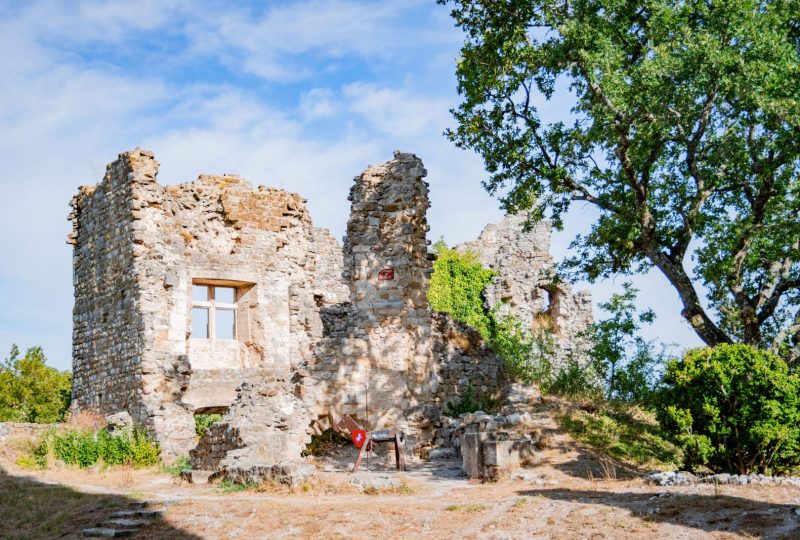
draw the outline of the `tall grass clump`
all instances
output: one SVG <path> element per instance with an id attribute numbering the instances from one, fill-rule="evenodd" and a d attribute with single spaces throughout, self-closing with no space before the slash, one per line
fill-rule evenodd
<path id="1" fill-rule="evenodd" d="M 142 428 L 134 427 L 110 432 L 106 428 L 98 430 L 88 429 L 50 430 L 42 435 L 33 446 L 30 453 L 35 463 L 40 467 L 46 467 L 55 460 L 59 460 L 65 464 L 78 466 L 84 468 L 100 463 L 108 465 L 130 465 L 136 467 L 146 467 L 158 463 L 160 450 L 157 444 Z"/>

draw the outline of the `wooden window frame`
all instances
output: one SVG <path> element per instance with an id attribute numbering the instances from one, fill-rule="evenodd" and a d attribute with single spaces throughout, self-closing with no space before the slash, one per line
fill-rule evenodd
<path id="1" fill-rule="evenodd" d="M 192 299 L 192 309 L 197 308 L 206 308 L 208 311 L 208 337 L 204 338 L 192 336 L 192 339 L 215 341 L 234 341 L 238 340 L 239 317 L 238 312 L 239 288 L 226 284 L 202 283 L 192 283 L 192 287 L 205 287 L 207 290 L 207 301 L 200 301 Z M 233 311 L 234 317 L 234 326 L 233 331 L 234 337 L 231 339 L 220 339 L 216 337 L 216 309 Z M 234 292 L 234 303 L 229 303 L 217 302 L 215 298 L 216 292 L 216 288 L 231 288 Z"/>

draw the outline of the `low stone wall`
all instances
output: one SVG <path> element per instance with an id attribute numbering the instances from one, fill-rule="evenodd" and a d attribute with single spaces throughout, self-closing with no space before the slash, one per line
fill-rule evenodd
<path id="1" fill-rule="evenodd" d="M 462 399 L 470 386 L 473 390 L 473 398 L 479 400 L 483 398 L 499 399 L 502 391 L 508 381 L 502 361 L 486 344 L 477 331 L 460 322 L 454 320 L 444 313 L 432 313 L 434 347 L 433 351 L 438 365 L 438 384 L 435 395 L 435 401 L 444 411 Z"/>
<path id="2" fill-rule="evenodd" d="M 788 476 L 769 476 L 761 474 L 740 475 L 724 473 L 702 476 L 696 475 L 686 471 L 654 471 L 644 476 L 643 481 L 646 483 L 664 486 L 673 486 L 690 485 L 700 483 L 726 485 L 724 484 L 741 485 L 788 485 L 800 487 L 800 477 Z"/>
<path id="3" fill-rule="evenodd" d="M 43 432 L 53 428 L 62 426 L 62 424 L 42 424 L 30 423 L 8 422 L 0 422 L 0 441 L 22 438 L 34 438 Z"/>

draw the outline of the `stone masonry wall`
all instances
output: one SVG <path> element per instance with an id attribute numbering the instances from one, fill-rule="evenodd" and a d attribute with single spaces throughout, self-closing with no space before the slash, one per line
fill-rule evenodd
<path id="1" fill-rule="evenodd" d="M 432 256 L 428 251 L 426 211 L 429 206 L 428 185 L 423 179 L 427 172 L 416 155 L 396 152 L 393 160 L 370 168 L 356 178 L 350 194 L 352 208 L 344 246 L 344 275 L 350 285 L 350 302 L 322 309 L 323 338 L 318 344 L 303 386 L 315 405 L 316 429 L 321 431 L 345 414 L 350 414 L 366 423 L 370 429 L 393 427 L 409 432 L 412 443 L 424 444 L 432 435 L 433 425 L 448 401 L 457 401 L 469 385 L 486 395 L 499 395 L 505 380 L 500 361 L 474 331 L 449 319 L 446 315 L 431 313 L 427 298 L 427 282 L 432 269 Z"/>
<path id="2" fill-rule="evenodd" d="M 136 304 L 140 291 L 136 273 L 134 239 L 133 191 L 136 184 L 154 180 L 155 172 L 146 156 L 135 154 L 123 156 L 108 167 L 103 181 L 96 187 L 82 187 L 71 202 L 73 230 L 68 239 L 73 246 L 73 277 L 75 296 L 73 315 L 73 373 L 72 402 L 74 408 L 91 410 L 105 414 L 127 409 L 141 419 L 145 414 L 141 403 L 140 366 L 144 349 L 145 322 Z"/>
<path id="3" fill-rule="evenodd" d="M 235 175 L 201 176 L 194 182 L 165 187 L 156 182 L 158 164 L 150 152 L 137 150 L 119 155 L 97 188 L 81 188 L 72 205 L 76 300 L 74 342 L 74 401 L 76 410 L 92 409 L 105 414 L 127 411 L 157 437 L 167 459 L 192 452 L 194 465 L 222 470 L 238 479 L 273 473 L 291 482 L 307 474 L 297 460 L 311 433 L 322 431 L 348 413 L 361 420 L 368 429 L 397 428 L 407 432 L 411 446 L 431 443 L 441 415 L 472 386 L 478 398 L 510 396 L 502 362 L 474 330 L 430 309 L 426 294 L 433 256 L 428 249 L 426 211 L 430 207 L 425 169 L 417 155 L 396 152 L 393 160 L 368 168 L 356 178 L 349 197 L 352 207 L 343 250 L 326 230 L 315 228 L 300 195 L 252 185 Z M 487 228 L 477 241 L 461 247 L 477 250 L 484 264 L 498 271 L 488 298 L 534 326 L 548 317 L 564 352 L 592 317 L 588 294 L 573 295 L 567 286 L 552 279 L 548 226 L 543 224 L 530 233 L 523 233 L 514 218 Z M 193 285 L 235 288 L 236 339 L 201 339 L 192 331 Z M 228 410 L 196 446 L 193 413 Z"/>

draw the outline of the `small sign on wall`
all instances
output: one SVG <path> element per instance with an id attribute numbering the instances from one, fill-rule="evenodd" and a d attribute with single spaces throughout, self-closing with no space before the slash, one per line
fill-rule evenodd
<path id="1" fill-rule="evenodd" d="M 394 279 L 394 270 L 391 268 L 386 268 L 378 271 L 378 281 L 389 281 Z"/>

